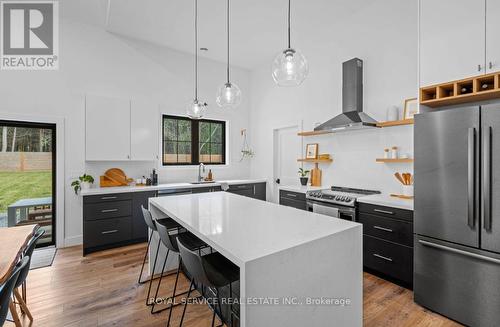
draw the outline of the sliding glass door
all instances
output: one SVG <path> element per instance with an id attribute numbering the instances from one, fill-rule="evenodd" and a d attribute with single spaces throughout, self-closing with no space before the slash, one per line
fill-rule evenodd
<path id="1" fill-rule="evenodd" d="M 56 128 L 55 124 L 32 123 L 0 120 L 0 227 L 11 227 L 37 224 L 46 231 L 43 237 L 39 242 L 37 246 L 47 246 L 55 244 L 55 228 L 56 214 L 55 210 L 56 156 Z"/>

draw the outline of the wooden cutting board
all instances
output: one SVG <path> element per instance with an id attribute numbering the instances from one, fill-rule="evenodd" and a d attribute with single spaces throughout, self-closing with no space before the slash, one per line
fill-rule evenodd
<path id="1" fill-rule="evenodd" d="M 104 174 L 103 176 L 100 176 L 100 187 L 108 187 L 127 186 L 131 180 L 127 178 L 127 177 L 123 170 L 122 170 L 118 168 L 111 168 L 113 169 L 108 169 Z"/>

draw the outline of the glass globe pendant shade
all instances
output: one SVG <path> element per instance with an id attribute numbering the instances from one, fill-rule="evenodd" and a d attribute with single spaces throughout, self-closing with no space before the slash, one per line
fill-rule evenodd
<path id="1" fill-rule="evenodd" d="M 233 109 L 240 105 L 241 101 L 241 90 L 236 84 L 228 82 L 221 86 L 218 90 L 216 98 L 216 102 L 220 108 Z"/>
<path id="2" fill-rule="evenodd" d="M 204 116 L 207 109 L 207 104 L 205 103 L 201 103 L 197 100 L 193 100 L 195 101 L 190 102 L 187 107 L 187 114 L 190 118 L 195 119 L 200 119 Z"/>
<path id="3" fill-rule="evenodd" d="M 272 66 L 272 75 L 276 84 L 280 86 L 298 86 L 305 80 L 308 74 L 308 64 L 306 58 L 297 50 L 289 48 L 282 52 L 281 52 L 276 56 Z"/>

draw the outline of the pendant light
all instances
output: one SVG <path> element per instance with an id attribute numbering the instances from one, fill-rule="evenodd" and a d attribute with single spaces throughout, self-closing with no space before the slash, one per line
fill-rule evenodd
<path id="1" fill-rule="evenodd" d="M 198 99 L 198 0 L 194 0 L 195 8 L 195 17 L 194 21 L 195 33 L 195 39 L 194 37 L 195 43 L 195 77 L 194 75 L 195 82 L 194 93 L 194 97 L 193 101 L 188 104 L 187 110 L 187 114 L 190 118 L 195 119 L 201 119 L 204 115 L 206 111 L 207 107 L 207 103 L 201 102 Z"/>
<path id="2" fill-rule="evenodd" d="M 304 81 L 308 73 L 308 64 L 306 59 L 301 52 L 291 47 L 290 36 L 291 5 L 291 0 L 288 0 L 288 48 L 278 54 L 275 59 L 272 66 L 272 75 L 276 84 L 280 86 L 298 86 Z"/>
<path id="3" fill-rule="evenodd" d="M 230 65 L 229 61 L 230 47 L 230 13 L 229 0 L 227 0 L 227 79 L 226 83 L 221 86 L 218 90 L 216 98 L 216 102 L 220 108 L 233 109 L 237 107 L 241 102 L 241 91 L 237 85 L 230 82 Z"/>

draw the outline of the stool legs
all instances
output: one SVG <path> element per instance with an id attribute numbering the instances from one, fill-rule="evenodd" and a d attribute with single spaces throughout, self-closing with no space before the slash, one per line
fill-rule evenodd
<path id="1" fill-rule="evenodd" d="M 153 237 L 150 237 L 148 243 L 146 251 L 144 256 L 142 265 L 138 281 L 139 284 L 142 284 L 147 282 L 147 280 L 141 281 L 142 276 L 144 267 L 145 265 L 146 259 L 148 255 L 149 250 L 152 238 Z"/>
<path id="2" fill-rule="evenodd" d="M 191 279 L 191 284 L 190 282 L 189 290 L 187 295 L 186 302 L 184 305 L 183 312 L 181 318 L 180 325 L 178 326 L 182 327 L 182 325 L 186 310 L 189 299 L 194 283 L 194 279 L 195 278 Z"/>
<path id="3" fill-rule="evenodd" d="M 176 296 L 176 290 L 181 267 L 182 261 L 182 260 L 179 254 L 179 261 L 177 271 L 176 280 L 174 286 L 172 298 L 172 300 L 175 300 Z M 171 317 L 172 313 L 172 309 L 174 306 L 174 304 L 173 303 L 170 307 L 170 309 L 167 323 L 167 327 L 171 326 L 170 325 Z M 177 295 L 182 295 L 187 293 L 185 292 L 181 293 Z"/>
<path id="4" fill-rule="evenodd" d="M 157 261 L 159 251 L 161 242 L 159 240 L 157 248 L 154 262 L 152 271 L 150 275 L 150 280 L 147 297 L 146 298 L 146 305 L 150 305 L 149 300 L 149 298 L 151 290 L 152 282 L 154 278 L 154 273 Z"/>

